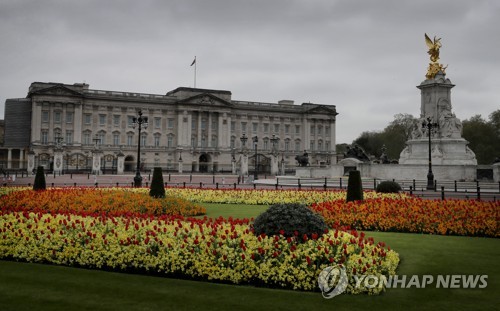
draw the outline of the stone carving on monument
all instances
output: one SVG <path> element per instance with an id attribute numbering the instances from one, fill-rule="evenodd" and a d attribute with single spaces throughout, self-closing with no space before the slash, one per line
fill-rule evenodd
<path id="1" fill-rule="evenodd" d="M 354 158 L 359 160 L 363 162 L 370 162 L 370 158 L 369 157 L 366 153 L 359 145 L 355 144 L 352 146 L 347 146 L 347 149 L 344 155 L 344 158 Z"/>
<path id="2" fill-rule="evenodd" d="M 428 129 L 423 127 L 423 122 L 429 118 L 438 124 L 438 128 L 431 133 L 431 155 L 433 164 L 452 165 L 478 165 L 474 152 L 467 147 L 468 142 L 462 137 L 462 123 L 452 111 L 451 90 L 454 86 L 446 76 L 445 71 L 446 67 L 439 63 L 439 53 L 442 46 L 440 38 L 432 40 L 425 33 L 425 41 L 429 49 L 428 53 L 431 61 L 426 74 L 426 79 L 418 87 L 421 92 L 421 100 L 420 119 L 414 124 L 410 139 L 407 141 L 405 149 L 401 152 L 399 164 L 427 164 L 429 147 L 428 142 Z"/>

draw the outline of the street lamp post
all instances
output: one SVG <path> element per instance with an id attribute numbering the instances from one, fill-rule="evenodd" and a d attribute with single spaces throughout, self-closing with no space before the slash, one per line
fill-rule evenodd
<path id="1" fill-rule="evenodd" d="M 143 126 L 145 130 L 146 128 L 147 130 L 148 122 L 148 117 L 144 117 L 142 116 L 142 112 L 140 109 L 138 112 L 138 117 L 133 117 L 132 122 L 132 126 L 135 130 L 136 124 L 138 127 L 138 144 L 137 159 L 136 174 L 134 178 L 134 187 L 141 187 L 142 185 L 142 178 L 140 174 L 140 160 L 141 130 Z"/>
<path id="2" fill-rule="evenodd" d="M 428 118 L 424 120 L 422 124 L 422 128 L 427 129 L 428 135 L 428 142 L 429 146 L 428 151 L 428 168 L 427 181 L 427 185 L 426 189 L 429 190 L 433 190 L 434 188 L 434 176 L 432 171 L 431 144 L 431 138 L 433 129 L 435 129 L 439 127 L 438 123 L 432 122 L 431 118 L 429 116 Z"/>
<path id="3" fill-rule="evenodd" d="M 246 148 L 246 143 L 248 139 L 248 138 L 245 133 L 240 138 L 240 139 L 242 143 L 242 150 L 243 152 Z"/>
<path id="4" fill-rule="evenodd" d="M 255 136 L 252 138 L 253 144 L 254 142 L 255 152 L 255 163 L 254 176 L 254 180 L 257 180 L 258 178 L 258 171 L 257 173 L 258 165 L 258 157 L 257 152 L 258 142 L 258 138 L 259 137 Z"/>

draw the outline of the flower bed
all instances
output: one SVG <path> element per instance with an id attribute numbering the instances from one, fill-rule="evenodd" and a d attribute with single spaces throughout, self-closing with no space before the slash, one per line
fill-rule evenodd
<path id="1" fill-rule="evenodd" d="M 126 214 L 169 215 L 178 215 L 191 216 L 202 215 L 206 213 L 205 208 L 178 197 L 168 196 L 165 198 L 152 198 L 144 191 L 138 192 L 136 191 L 110 189 L 78 188 L 56 188 L 43 191 L 22 190 L 10 192 L 1 197 L 0 208 L 5 211 L 37 211 L 57 213 L 62 213 L 71 212 L 89 214 L 98 214 L 105 213 L 109 215 L 118 216 Z"/>
<path id="2" fill-rule="evenodd" d="M 316 236 L 309 237 L 255 236 L 248 220 L 236 220 L 186 219 L 174 216 L 127 216 L 115 217 L 107 215 L 89 216 L 67 213 L 17 212 L 2 210 L 0 214 L 0 258 L 108 269 L 148 271 L 163 274 L 178 274 L 198 279 L 213 280 L 238 284 L 242 283 L 305 290 L 316 290 L 319 273 L 326 267 L 335 264 L 342 264 L 350 274 L 394 275 L 399 261 L 398 253 L 384 247 L 383 243 L 375 244 L 373 240 L 354 231 L 350 233 L 332 230 L 320 237 Z M 371 294 L 379 293 L 383 288 L 355 288 L 351 283 L 346 290 L 351 293 L 367 292 Z"/>
<path id="3" fill-rule="evenodd" d="M 408 232 L 473 236 L 482 236 L 499 237 L 498 224 L 500 220 L 500 203 L 472 200 L 428 200 L 409 197 L 405 198 L 390 198 L 368 199 L 361 202 L 351 202 L 347 203 L 341 200 L 311 204 L 310 208 L 322 215 L 327 223 L 332 227 L 341 226 L 347 226 L 360 230 Z"/>
<path id="4" fill-rule="evenodd" d="M 346 192 L 341 190 L 335 191 L 311 190 L 227 190 L 205 189 L 183 188 L 168 188 L 167 193 L 173 196 L 180 197 L 193 202 L 206 203 L 222 203 L 247 204 L 270 205 L 280 203 L 299 203 L 309 205 L 313 203 L 337 200 L 345 200 L 346 196 Z M 407 197 L 403 194 L 383 194 L 372 191 L 366 191 L 364 194 L 365 198 L 382 198 L 389 197 L 394 198 Z"/>

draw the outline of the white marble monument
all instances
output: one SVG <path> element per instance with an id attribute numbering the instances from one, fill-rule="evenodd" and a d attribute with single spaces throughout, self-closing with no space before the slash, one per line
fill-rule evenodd
<path id="1" fill-rule="evenodd" d="M 468 142 L 462 137 L 462 125 L 460 120 L 452 113 L 451 94 L 451 90 L 454 86 L 445 74 L 445 67 L 438 63 L 439 57 L 439 49 L 441 45 L 438 39 L 433 42 L 426 36 L 426 40 L 431 58 L 426 78 L 418 87 L 421 91 L 421 100 L 420 119 L 414 126 L 412 133 L 411 139 L 407 141 L 406 146 L 400 155 L 399 164 L 428 164 L 429 160 L 429 130 L 431 137 L 431 156 L 432 164 L 441 165 L 478 165 L 474 152 L 467 147 Z M 423 125 L 428 121 L 432 122 L 435 126 L 431 129 Z"/>

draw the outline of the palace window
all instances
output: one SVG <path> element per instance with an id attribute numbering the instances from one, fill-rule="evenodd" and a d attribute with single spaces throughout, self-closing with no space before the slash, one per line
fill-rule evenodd
<path id="1" fill-rule="evenodd" d="M 217 141 L 218 143 L 217 136 L 213 135 L 215 136 L 212 136 L 211 141 L 211 147 L 216 148 L 218 147 L 217 144 L 218 146 Z"/>
<path id="2" fill-rule="evenodd" d="M 73 123 L 73 112 L 66 112 L 66 123 Z"/>
<path id="3" fill-rule="evenodd" d="M 258 123 L 254 123 L 252 124 L 253 128 L 253 133 L 257 133 L 258 129 Z"/>
<path id="4" fill-rule="evenodd" d="M 69 130 L 67 130 L 66 133 L 66 138 L 65 140 L 66 144 L 72 144 L 73 142 L 73 131 Z"/>
<path id="5" fill-rule="evenodd" d="M 48 131 L 46 130 L 42 130 L 41 133 L 41 143 L 43 144 L 47 144 L 48 142 Z"/>
<path id="6" fill-rule="evenodd" d="M 57 123 L 61 123 L 61 113 L 60 111 L 56 111 L 55 113 L 54 111 L 54 122 Z"/>
<path id="7" fill-rule="evenodd" d="M 42 111 L 42 122 L 49 122 L 49 111 Z"/>
<path id="8" fill-rule="evenodd" d="M 155 134 L 154 137 L 154 145 L 155 147 L 159 147 L 160 145 L 160 134 Z"/>
<path id="9" fill-rule="evenodd" d="M 264 138 L 263 141 L 263 149 L 265 150 L 269 150 L 269 140 L 268 138 Z"/>
<path id="10" fill-rule="evenodd" d="M 114 146 L 118 146 L 119 144 L 119 137 L 120 137 L 119 133 L 113 133 L 113 144 Z"/>
<path id="11" fill-rule="evenodd" d="M 103 145 L 106 144 L 105 138 L 106 134 L 104 131 L 102 131 L 98 133 L 98 137 L 97 138 L 99 139 L 98 143 L 99 145 Z"/>
<path id="12" fill-rule="evenodd" d="M 154 128 L 159 129 L 161 128 L 161 118 L 159 117 L 155 117 L 154 120 Z"/>
<path id="13" fill-rule="evenodd" d="M 172 135 L 168 135 L 167 140 L 167 146 L 168 148 L 172 148 L 173 146 L 173 140 L 174 136 Z"/>
<path id="14" fill-rule="evenodd" d="M 91 133 L 89 132 L 84 132 L 83 135 L 83 145 L 90 145 L 91 143 Z"/>
<path id="15" fill-rule="evenodd" d="M 296 152 L 300 152 L 301 150 L 300 140 L 296 140 L 295 143 L 295 150 Z"/>

